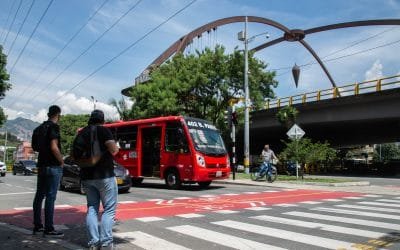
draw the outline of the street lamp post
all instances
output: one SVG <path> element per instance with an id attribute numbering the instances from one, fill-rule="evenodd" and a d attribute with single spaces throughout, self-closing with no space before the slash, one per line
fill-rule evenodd
<path id="1" fill-rule="evenodd" d="M 245 168 L 249 168 L 250 159 L 249 136 L 249 117 L 250 99 L 249 94 L 248 73 L 249 69 L 248 68 L 248 45 L 255 37 L 266 34 L 266 37 L 269 38 L 269 36 L 267 32 L 266 32 L 247 38 L 247 30 L 248 18 L 246 15 L 245 20 L 245 27 L 244 31 L 239 32 L 238 35 L 238 40 L 243 41 L 244 43 L 244 57 L 245 61 L 244 70 L 244 94 L 245 101 L 244 120 L 244 164 Z"/>

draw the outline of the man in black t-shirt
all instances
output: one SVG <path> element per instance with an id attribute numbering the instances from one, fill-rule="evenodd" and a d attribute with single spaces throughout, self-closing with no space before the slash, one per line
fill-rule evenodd
<path id="1" fill-rule="evenodd" d="M 90 249 L 95 249 L 101 247 L 101 249 L 113 249 L 113 242 L 112 229 L 115 219 L 115 214 L 117 203 L 118 188 L 114 172 L 113 156 L 119 152 L 111 132 L 108 128 L 102 126 L 104 123 L 104 113 L 100 110 L 94 110 L 91 114 L 90 118 L 86 127 L 82 129 L 79 133 L 84 133 L 83 138 L 89 143 L 90 141 L 91 127 L 96 125 L 97 135 L 102 153 L 102 157 L 96 165 L 91 167 L 81 167 L 81 178 L 87 199 L 87 212 L 86 223 L 88 235 L 88 245 Z M 101 201 L 104 210 L 102 216 L 100 226 L 98 222 L 99 207 Z"/>
<path id="2" fill-rule="evenodd" d="M 63 236 L 63 233 L 55 230 L 53 225 L 54 209 L 54 205 L 61 177 L 63 172 L 62 168 L 64 164 L 61 152 L 60 139 L 60 129 L 58 124 L 61 113 L 60 107 L 54 105 L 49 107 L 48 117 L 49 119 L 39 126 L 44 126 L 45 133 L 44 138 L 40 138 L 44 143 L 40 145 L 38 159 L 38 165 L 37 188 L 33 203 L 34 226 L 33 233 L 39 232 L 43 232 L 44 235 L 53 236 Z M 41 219 L 42 203 L 44 198 L 46 198 L 45 203 L 45 221 L 44 228 Z"/>

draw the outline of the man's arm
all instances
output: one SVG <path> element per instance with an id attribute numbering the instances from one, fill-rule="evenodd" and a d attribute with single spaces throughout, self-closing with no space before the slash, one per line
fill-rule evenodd
<path id="1" fill-rule="evenodd" d="M 61 166 L 65 165 L 64 164 L 63 157 L 58 147 L 58 139 L 54 139 L 50 141 L 50 148 L 52 153 L 55 157 L 60 163 Z"/>
<path id="2" fill-rule="evenodd" d="M 109 140 L 105 142 L 105 144 L 107 148 L 107 149 L 114 157 L 119 151 L 119 149 L 116 144 L 114 140 Z"/>

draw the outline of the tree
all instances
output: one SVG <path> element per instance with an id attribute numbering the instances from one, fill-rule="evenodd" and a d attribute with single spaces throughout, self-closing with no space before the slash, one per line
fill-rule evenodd
<path id="1" fill-rule="evenodd" d="M 295 107 L 291 106 L 286 106 L 282 108 L 277 112 L 276 116 L 280 124 L 281 124 L 288 128 L 288 129 L 295 124 L 296 118 L 297 120 L 298 111 Z"/>
<path id="2" fill-rule="evenodd" d="M 61 142 L 62 154 L 67 155 L 70 153 L 70 150 L 74 139 L 77 132 L 79 128 L 82 128 L 86 126 L 89 118 L 89 115 L 78 115 L 66 114 L 68 115 L 63 115 L 61 119 L 60 120 L 60 126 Z"/>
<path id="3" fill-rule="evenodd" d="M 9 75 L 6 70 L 7 58 L 7 56 L 2 52 L 3 50 L 3 48 L 0 44 L 0 100 L 2 100 L 5 96 L 6 91 L 7 91 L 11 88 L 11 84 L 9 82 L 8 84 L 9 76 Z M 0 107 L 0 126 L 4 126 L 3 125 L 7 118 L 3 111 L 2 107 Z"/>
<path id="4" fill-rule="evenodd" d="M 302 164 L 313 165 L 315 166 L 324 162 L 329 162 L 333 161 L 336 157 L 336 151 L 332 148 L 331 148 L 327 142 L 323 143 L 318 142 L 314 143 L 308 138 L 303 138 L 296 141 L 292 141 L 288 142 L 284 141 L 286 148 L 279 154 L 279 158 L 284 161 L 298 162 Z"/>
<path id="5" fill-rule="evenodd" d="M 388 144 L 383 144 L 375 148 L 374 155 L 374 160 L 377 161 L 387 162 L 394 159 L 400 159 L 400 148 L 397 144 L 393 143 L 386 143 Z"/>
<path id="6" fill-rule="evenodd" d="M 140 118 L 181 114 L 205 119 L 211 121 L 220 128 L 224 128 L 224 112 L 227 108 L 230 99 L 244 96 L 243 89 L 243 76 L 244 62 L 243 53 L 236 49 L 229 55 L 225 54 L 225 48 L 217 45 L 214 50 L 208 49 L 188 55 L 178 54 L 167 62 L 151 72 L 151 79 L 149 83 L 136 85 L 131 92 L 131 96 L 134 103 L 131 115 L 136 118 Z M 262 108 L 267 98 L 274 98 L 272 87 L 276 87 L 275 72 L 266 71 L 267 64 L 253 57 L 253 53 L 249 54 L 249 82 L 252 105 L 255 110 Z"/>
<path id="7" fill-rule="evenodd" d="M 110 105 L 114 106 L 117 110 L 118 114 L 119 113 L 121 121 L 122 120 L 127 120 L 131 118 L 131 113 L 127 103 L 126 103 L 125 99 L 122 98 L 121 100 L 117 101 L 117 100 L 113 98 L 110 102 Z"/>

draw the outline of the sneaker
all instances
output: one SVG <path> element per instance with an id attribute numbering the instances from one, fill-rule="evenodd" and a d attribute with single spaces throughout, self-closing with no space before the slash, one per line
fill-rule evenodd
<path id="1" fill-rule="evenodd" d="M 44 230 L 43 226 L 41 227 L 34 227 L 33 230 L 33 235 L 34 235 L 38 232 L 43 232 Z"/>
<path id="2" fill-rule="evenodd" d="M 100 250 L 101 249 L 102 250 L 113 250 L 114 248 L 112 242 L 110 245 L 106 246 L 101 246 Z"/>
<path id="3" fill-rule="evenodd" d="M 91 246 L 87 249 L 92 250 L 100 250 L 100 246 L 94 245 Z"/>
<path id="4" fill-rule="evenodd" d="M 54 230 L 48 231 L 44 230 L 46 231 L 43 231 L 43 236 L 49 236 L 56 237 L 60 237 L 64 236 L 64 233 L 59 231 Z"/>

